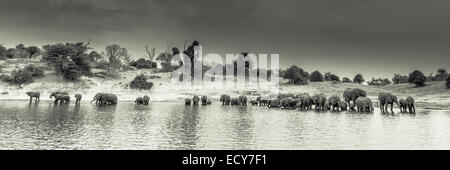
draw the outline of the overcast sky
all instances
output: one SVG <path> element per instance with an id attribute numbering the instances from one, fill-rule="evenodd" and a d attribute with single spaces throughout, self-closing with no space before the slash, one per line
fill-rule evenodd
<path id="1" fill-rule="evenodd" d="M 402 0 L 375 0 L 371 1 L 351 0 L 312 0 L 308 1 L 300 0 L 283 1 L 271 0 L 221 0 L 192 0 L 186 1 L 164 0 L 152 1 L 136 0 L 130 1 L 116 0 L 0 0 L 0 43 L 8 47 L 13 47 L 19 43 L 39 46 L 61 42 L 72 42 L 92 40 L 91 45 L 98 51 L 103 51 L 106 45 L 115 43 L 127 48 L 135 58 L 144 57 L 144 45 L 155 46 L 160 51 L 164 50 L 168 42 L 183 49 L 184 41 L 198 40 L 203 45 L 204 53 L 218 53 L 222 55 L 246 51 L 256 53 L 280 53 L 280 67 L 286 67 L 295 64 L 310 72 L 317 69 L 323 72 L 330 71 L 342 77 L 352 77 L 357 73 L 362 73 L 367 80 L 374 76 L 392 78 L 394 72 L 406 74 L 416 69 L 422 70 L 426 76 L 442 67 L 450 69 L 450 0 Z"/>

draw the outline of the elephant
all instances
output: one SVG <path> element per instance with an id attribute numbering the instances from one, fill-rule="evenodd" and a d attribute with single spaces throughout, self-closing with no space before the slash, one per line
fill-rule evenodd
<path id="1" fill-rule="evenodd" d="M 231 104 L 232 106 L 236 105 L 240 105 L 238 104 L 240 103 L 238 98 L 232 98 L 231 100 Z"/>
<path id="2" fill-rule="evenodd" d="M 52 98 L 53 97 L 59 94 L 64 95 L 69 95 L 68 92 L 64 91 L 55 91 L 57 92 L 52 92 L 49 97 L 51 100 Z"/>
<path id="3" fill-rule="evenodd" d="M 220 103 L 221 101 L 223 106 L 228 105 L 230 105 L 231 99 L 232 98 L 228 95 L 223 94 L 222 96 L 221 94 L 220 101 Z"/>
<path id="4" fill-rule="evenodd" d="M 267 95 L 261 95 L 257 97 L 256 100 L 258 102 L 259 106 L 264 106 L 268 105 L 269 101 L 269 96 Z"/>
<path id="5" fill-rule="evenodd" d="M 113 105 L 117 104 L 117 101 L 118 99 L 116 95 L 112 93 L 97 93 L 94 97 L 91 103 L 95 101 L 97 103 L 95 104 L 106 105 Z"/>
<path id="6" fill-rule="evenodd" d="M 143 97 L 137 97 L 135 101 L 136 104 L 141 105 L 139 104 L 144 104 L 144 100 Z"/>
<path id="7" fill-rule="evenodd" d="M 291 108 L 291 103 L 293 99 L 292 97 L 284 97 L 286 98 L 282 98 L 280 101 L 280 105 L 281 107 L 286 109 L 287 108 Z"/>
<path id="8" fill-rule="evenodd" d="M 321 93 L 322 94 L 318 94 L 313 96 L 313 100 L 315 105 L 315 108 L 318 112 L 319 110 L 323 110 L 327 109 L 325 107 L 325 103 L 327 98 L 326 98 L 325 94 Z"/>
<path id="9" fill-rule="evenodd" d="M 51 100 L 54 96 L 54 99 L 55 97 L 54 104 L 57 104 L 58 102 L 58 100 L 61 104 L 66 101 L 63 100 L 65 99 L 67 100 L 67 97 L 64 97 L 69 95 L 68 92 L 64 91 L 55 91 L 57 92 L 52 92 L 49 97 Z M 70 103 L 70 99 L 69 97 L 69 101 Z"/>
<path id="10" fill-rule="evenodd" d="M 398 107 L 399 105 L 399 104 L 396 96 L 391 94 L 392 93 L 381 92 L 379 95 L 378 99 L 380 107 L 381 113 L 388 112 L 388 105 L 390 105 L 390 109 L 393 114 L 393 104 L 396 103 Z"/>
<path id="11" fill-rule="evenodd" d="M 406 113 L 407 111 L 407 107 L 408 105 L 406 100 L 404 99 L 400 99 L 399 102 L 400 112 L 402 113 Z"/>
<path id="12" fill-rule="evenodd" d="M 249 103 L 252 105 L 258 105 L 258 101 L 254 100 L 251 100 Z"/>
<path id="13" fill-rule="evenodd" d="M 328 100 L 326 100 L 324 106 L 323 105 L 323 110 L 331 110 L 331 108 L 330 104 Z"/>
<path id="14" fill-rule="evenodd" d="M 198 105 L 198 104 L 200 100 L 200 98 L 196 95 L 195 94 L 192 100 L 193 101 L 193 105 Z"/>
<path id="15" fill-rule="evenodd" d="M 209 105 L 213 104 L 212 103 L 212 101 L 211 100 L 207 100 L 206 104 Z"/>
<path id="16" fill-rule="evenodd" d="M 61 104 L 66 103 L 66 104 L 70 103 L 70 97 L 69 95 L 61 94 L 57 94 L 53 96 L 55 98 L 54 103 L 55 104 L 57 104 L 59 102 Z"/>
<path id="17" fill-rule="evenodd" d="M 370 98 L 366 97 L 358 97 L 356 100 L 356 104 L 355 102 L 357 109 L 357 111 L 362 112 L 371 112 L 375 109 L 373 109 L 372 100 L 371 102 Z"/>
<path id="18" fill-rule="evenodd" d="M 243 95 L 241 95 L 241 97 L 240 95 L 238 99 L 239 101 L 239 105 L 242 106 L 247 106 L 247 97 Z"/>
<path id="19" fill-rule="evenodd" d="M 201 97 L 201 99 L 202 105 L 206 105 L 207 103 L 208 97 L 205 95 Z"/>
<path id="20" fill-rule="evenodd" d="M 407 104 L 409 112 L 410 113 L 415 113 L 414 99 L 410 96 L 409 95 L 406 99 Z"/>
<path id="21" fill-rule="evenodd" d="M 344 91 L 343 95 L 343 99 L 349 104 L 350 107 L 350 101 L 351 101 L 355 104 L 356 99 L 359 97 L 366 97 L 366 92 L 364 90 L 357 88 L 348 88 Z"/>
<path id="22" fill-rule="evenodd" d="M 279 93 L 278 95 L 278 99 L 280 99 L 280 100 L 284 98 L 290 97 L 295 98 L 295 95 L 291 93 L 285 94 Z"/>
<path id="23" fill-rule="evenodd" d="M 75 98 L 76 100 L 75 104 L 80 104 L 82 97 L 82 95 L 80 94 L 75 94 Z"/>
<path id="24" fill-rule="evenodd" d="M 281 102 L 280 101 L 279 99 L 273 99 L 269 101 L 268 106 L 270 108 L 276 107 L 280 107 Z"/>
<path id="25" fill-rule="evenodd" d="M 301 94 L 303 95 L 299 95 L 297 96 L 298 102 L 298 106 L 299 104 L 300 109 L 311 109 L 311 102 L 310 102 L 311 100 L 309 95 L 307 94 Z"/>
<path id="26" fill-rule="evenodd" d="M 339 111 L 340 107 L 341 100 L 340 100 L 339 96 L 333 95 L 335 96 L 331 96 L 328 100 L 330 108 L 333 111 Z"/>
<path id="27" fill-rule="evenodd" d="M 347 109 L 347 102 L 343 101 L 341 101 L 339 102 L 339 106 L 341 110 L 342 111 L 346 111 Z"/>
<path id="28" fill-rule="evenodd" d="M 298 107 L 297 106 L 299 102 L 300 101 L 296 98 L 294 99 L 292 99 L 290 103 L 290 107 L 294 109 Z"/>
<path id="29" fill-rule="evenodd" d="M 191 103 L 191 99 L 190 98 L 186 98 L 185 101 L 185 105 L 190 105 Z"/>
<path id="30" fill-rule="evenodd" d="M 148 105 L 150 101 L 150 97 L 146 95 L 145 95 L 141 98 L 143 98 L 143 103 L 144 105 Z"/>
<path id="31" fill-rule="evenodd" d="M 35 98 L 35 103 L 39 103 L 40 101 L 40 92 L 34 92 L 30 91 L 25 93 L 30 97 L 29 103 L 32 103 L 32 98 Z"/>

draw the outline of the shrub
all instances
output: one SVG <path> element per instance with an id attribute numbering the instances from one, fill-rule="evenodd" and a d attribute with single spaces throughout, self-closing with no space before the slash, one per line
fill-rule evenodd
<path id="1" fill-rule="evenodd" d="M 143 90 L 148 90 L 152 88 L 153 87 L 153 83 L 151 82 L 147 82 L 147 78 L 143 75 L 139 75 L 135 77 L 133 81 L 131 81 L 130 86 L 130 88 L 134 89 Z"/>
<path id="2" fill-rule="evenodd" d="M 425 84 L 426 78 L 422 72 L 418 70 L 414 70 L 413 72 L 409 74 L 409 77 L 408 82 L 410 83 L 414 83 L 417 87 L 424 86 Z"/>
<path id="3" fill-rule="evenodd" d="M 449 90 L 450 88 L 450 77 L 449 75 L 446 81 L 446 86 Z"/>
<path id="4" fill-rule="evenodd" d="M 330 76 L 330 80 L 333 81 L 340 82 L 340 80 L 339 76 L 335 75 L 336 74 L 331 74 Z"/>
<path id="5" fill-rule="evenodd" d="M 353 82 L 360 84 L 365 81 L 362 75 L 360 74 L 358 74 L 354 77 Z"/>
<path id="6" fill-rule="evenodd" d="M 392 81 L 394 84 L 407 83 L 408 83 L 408 76 L 404 75 L 406 76 L 403 76 L 399 74 L 395 74 L 393 78 L 392 77 Z"/>
<path id="7" fill-rule="evenodd" d="M 155 62 L 153 62 L 149 60 L 145 60 L 144 58 L 141 58 L 136 61 L 131 61 L 129 65 L 137 68 L 138 69 L 150 69 L 155 68 L 157 67 L 157 63 Z"/>
<path id="8" fill-rule="evenodd" d="M 323 81 L 323 76 L 317 69 L 316 71 L 312 72 L 310 76 L 310 81 L 313 82 L 319 82 Z"/>
<path id="9" fill-rule="evenodd" d="M 24 69 L 26 71 L 31 73 L 32 77 L 40 77 L 44 76 L 44 68 L 36 66 L 37 65 L 29 64 L 31 65 L 27 65 Z"/>
<path id="10" fill-rule="evenodd" d="M 5 78 L 4 81 L 8 82 L 13 85 L 19 85 L 33 82 L 33 77 L 31 73 L 25 70 L 19 69 L 21 70 L 16 70 L 12 71 L 10 76 L 8 77 L 3 77 Z"/>
<path id="11" fill-rule="evenodd" d="M 342 80 L 342 83 L 352 83 L 354 82 L 350 79 L 346 77 L 345 76 Z"/>

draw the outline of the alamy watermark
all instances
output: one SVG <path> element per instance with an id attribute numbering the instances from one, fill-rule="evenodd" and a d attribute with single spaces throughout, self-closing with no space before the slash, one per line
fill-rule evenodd
<path id="1" fill-rule="evenodd" d="M 203 56 L 202 51 L 202 46 L 194 46 L 194 56 L 189 56 L 185 54 L 181 53 L 173 56 L 171 63 L 172 66 L 178 66 L 178 68 L 172 73 L 171 82 L 176 85 L 175 88 L 190 89 L 226 89 L 249 90 L 259 90 L 278 91 L 279 87 L 279 54 L 270 54 L 270 58 L 267 54 L 242 53 L 238 54 L 226 54 L 224 61 L 222 56 L 215 53 L 211 53 Z M 269 67 L 269 60 L 270 60 L 270 70 Z"/>

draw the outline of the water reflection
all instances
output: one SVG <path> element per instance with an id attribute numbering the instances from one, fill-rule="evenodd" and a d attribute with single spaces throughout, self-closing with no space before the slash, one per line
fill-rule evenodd
<path id="1" fill-rule="evenodd" d="M 23 102 L 11 102 L 1 101 L 0 106 L 0 149 L 450 149 L 450 111 L 417 109 L 417 114 L 381 114 L 378 110 L 370 114 L 361 114 L 353 112 L 309 112 L 294 110 L 270 109 L 263 107 L 250 106 L 246 107 L 234 107 L 217 105 L 201 106 L 186 106 L 182 103 L 152 103 L 148 105 L 136 105 L 132 103 L 120 103 L 115 106 L 98 106 L 85 103 L 78 105 L 55 105 L 51 102 L 42 102 L 38 104 Z"/>

